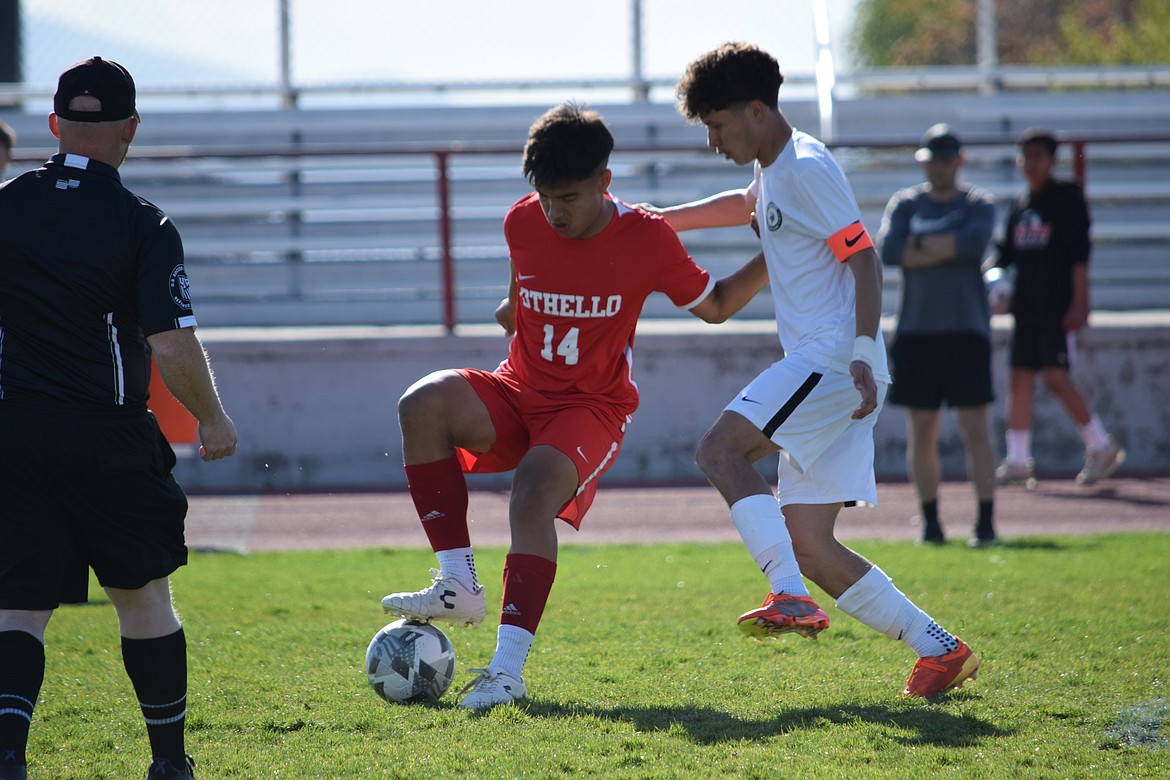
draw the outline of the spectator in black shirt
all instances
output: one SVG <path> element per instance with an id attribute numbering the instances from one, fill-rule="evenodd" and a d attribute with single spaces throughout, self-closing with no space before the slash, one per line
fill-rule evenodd
<path id="1" fill-rule="evenodd" d="M 1042 375 L 1046 388 L 1057 397 L 1077 426 L 1086 448 L 1084 469 L 1077 475 L 1077 483 L 1087 487 L 1111 475 L 1125 458 L 1125 452 L 1109 434 L 1070 379 L 1070 366 L 1075 344 L 1075 332 L 1087 324 L 1089 312 L 1088 265 L 1091 246 L 1089 235 L 1090 219 L 1084 195 L 1079 185 L 1053 178 L 1058 141 L 1050 131 L 1033 128 L 1019 138 L 1019 163 L 1030 189 L 1016 200 L 1010 213 L 996 266 L 1016 268 L 1015 290 L 1010 309 L 1015 321 L 1010 360 L 1011 370 L 1006 457 L 996 471 L 999 484 L 1023 483 L 1030 487 L 1035 484 L 1031 439 L 1035 375 Z"/>
<path id="2" fill-rule="evenodd" d="M 62 73 L 48 125 L 59 141 L 59 152 L 40 168 L 0 185 L 0 779 L 25 778 L 28 731 L 45 671 L 44 632 L 58 604 L 78 600 L 71 582 L 85 582 L 91 566 L 118 613 L 123 662 L 140 703 L 153 753 L 148 778 L 193 777 L 193 763 L 185 752 L 186 639 L 171 602 L 169 575 L 188 560 L 183 528 L 188 502 L 171 472 L 176 458 L 147 406 L 152 355 L 168 388 L 198 419 L 201 457 L 209 462 L 235 453 L 237 431 L 222 407 L 203 348 L 196 334 L 180 236 L 166 215 L 122 186 L 118 171 L 139 126 L 133 79 L 119 64 L 93 57 Z"/>

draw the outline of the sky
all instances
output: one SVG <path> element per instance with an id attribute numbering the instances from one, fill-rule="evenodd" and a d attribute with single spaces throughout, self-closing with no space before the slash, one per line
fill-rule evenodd
<path id="1" fill-rule="evenodd" d="M 292 81 L 301 85 L 554 79 L 625 78 L 632 74 L 633 0 L 595 0 L 591 2 L 502 0 L 290 0 Z M 131 0 L 22 0 L 25 85 L 50 91 L 58 74 L 74 62 L 96 53 L 121 62 L 133 72 L 141 90 L 272 85 L 279 83 L 279 0 L 201 0 L 194 2 Z M 787 75 L 812 75 L 817 53 L 811 0 L 642 0 L 644 77 L 676 79 L 693 56 L 726 40 L 747 40 L 775 54 Z M 846 41 L 856 0 L 827 0 L 837 68 L 846 67 Z"/>

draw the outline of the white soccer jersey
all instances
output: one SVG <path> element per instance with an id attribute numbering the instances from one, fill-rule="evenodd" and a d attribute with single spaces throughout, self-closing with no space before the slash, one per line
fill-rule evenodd
<path id="1" fill-rule="evenodd" d="M 768 268 L 780 342 L 786 354 L 798 353 L 809 357 L 816 364 L 848 373 L 856 334 L 855 280 L 848 266 L 837 257 L 846 256 L 859 238 L 872 245 L 861 224 L 858 204 L 838 164 L 820 141 L 796 129 L 778 158 L 765 168 L 755 163 L 755 178 L 750 189 L 756 197 L 755 209 Z M 873 374 L 878 381 L 890 381 L 882 334 L 879 328 Z"/>

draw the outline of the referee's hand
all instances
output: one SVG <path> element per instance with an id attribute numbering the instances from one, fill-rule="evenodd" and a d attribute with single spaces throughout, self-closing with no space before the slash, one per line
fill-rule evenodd
<path id="1" fill-rule="evenodd" d="M 212 461 L 231 456 L 236 452 L 238 438 L 236 429 L 232 420 L 225 414 L 207 422 L 199 423 L 199 434 L 201 445 L 199 451 L 201 459 L 205 461 Z"/>

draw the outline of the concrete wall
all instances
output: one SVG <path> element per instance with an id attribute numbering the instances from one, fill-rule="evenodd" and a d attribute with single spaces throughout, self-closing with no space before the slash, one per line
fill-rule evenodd
<path id="1" fill-rule="evenodd" d="M 394 411 L 396 400 L 411 383 L 435 369 L 469 366 L 492 369 L 506 353 L 506 340 L 495 327 L 473 326 L 450 335 L 434 328 L 204 329 L 200 332 L 208 349 L 224 401 L 239 430 L 241 443 L 237 457 L 210 465 L 185 456 L 176 473 L 187 489 L 202 491 L 266 491 L 404 487 L 400 440 Z M 643 397 L 618 462 L 606 477 L 611 482 L 695 481 L 703 479 L 691 461 L 696 442 L 730 397 L 779 354 L 773 323 L 755 321 L 714 326 L 699 322 L 647 321 L 640 326 L 635 353 L 635 375 Z M 1170 472 L 1170 313 L 1094 313 L 1091 328 L 1080 337 L 1075 378 L 1109 429 L 1128 449 L 1127 471 Z M 1038 387 L 1033 448 L 1040 474 L 1073 474 L 1082 466 L 1083 447 L 1073 424 L 1046 391 Z M 877 425 L 876 466 L 880 478 L 904 478 L 905 426 L 903 409 L 887 405 Z M 1002 449 L 1008 320 L 996 317 L 994 343 L 995 383 L 1000 396 L 993 407 L 993 427 Z M 952 414 L 944 414 L 942 445 L 945 474 L 958 477 L 964 473 L 963 453 Z M 479 485 L 507 485 L 505 478 L 476 478 Z"/>

